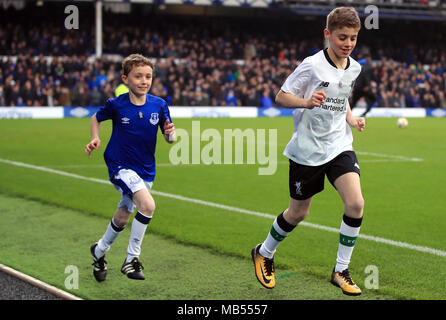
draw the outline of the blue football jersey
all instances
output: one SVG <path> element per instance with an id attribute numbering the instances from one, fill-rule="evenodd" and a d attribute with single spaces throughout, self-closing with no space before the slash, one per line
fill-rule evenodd
<path id="1" fill-rule="evenodd" d="M 130 100 L 129 93 L 125 93 L 113 99 L 109 99 L 101 109 L 96 113 L 96 117 L 99 122 L 110 119 L 112 119 L 113 125 L 113 131 L 105 151 L 104 156 L 105 161 L 108 168 L 110 179 L 121 169 L 132 169 L 145 181 L 153 181 L 156 173 L 155 166 L 155 154 L 158 126 L 164 134 L 164 124 L 167 119 L 172 123 L 167 103 L 162 99 L 149 94 L 146 95 L 146 103 L 140 106 L 134 105 Z"/>

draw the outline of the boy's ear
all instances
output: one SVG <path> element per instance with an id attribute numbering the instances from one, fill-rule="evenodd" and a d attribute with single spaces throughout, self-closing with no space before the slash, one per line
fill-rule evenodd
<path id="1" fill-rule="evenodd" d="M 325 39 L 328 39 L 330 36 L 330 32 L 326 27 L 324 30 L 324 35 Z"/>
<path id="2" fill-rule="evenodd" d="M 127 76 L 126 75 L 122 75 L 121 78 L 125 85 L 128 85 Z"/>

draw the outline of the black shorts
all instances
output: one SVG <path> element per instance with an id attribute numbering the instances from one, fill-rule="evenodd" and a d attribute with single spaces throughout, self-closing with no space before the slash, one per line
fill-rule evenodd
<path id="1" fill-rule="evenodd" d="M 360 173 L 357 157 L 354 151 L 345 151 L 330 161 L 320 166 L 310 166 L 302 165 L 290 160 L 289 175 L 289 183 L 290 197 L 297 200 L 305 200 L 322 191 L 324 188 L 325 174 L 333 186 L 336 179 L 345 173 L 352 172 Z"/>

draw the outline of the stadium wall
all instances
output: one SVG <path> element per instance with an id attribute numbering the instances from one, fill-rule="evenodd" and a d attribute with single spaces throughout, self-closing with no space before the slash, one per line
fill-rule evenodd
<path id="1" fill-rule="evenodd" d="M 172 118 L 236 118 L 274 117 L 285 116 L 292 116 L 294 109 L 280 108 L 236 107 L 188 107 L 176 106 L 174 107 L 169 107 Z M 98 111 L 99 107 L 0 107 L 0 119 L 20 119 L 24 118 L 41 119 L 80 118 L 91 117 L 94 113 Z M 367 117 L 405 117 L 412 118 L 435 117 L 446 117 L 446 110 L 439 108 L 434 109 L 416 108 L 374 108 L 368 113 Z M 354 108 L 353 113 L 356 117 L 363 113 L 365 109 L 359 108 Z"/>

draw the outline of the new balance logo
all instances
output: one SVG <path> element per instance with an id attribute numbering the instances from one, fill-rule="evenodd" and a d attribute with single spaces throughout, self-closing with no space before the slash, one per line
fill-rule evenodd
<path id="1" fill-rule="evenodd" d="M 329 82 L 326 82 L 322 81 L 319 86 L 320 87 L 328 87 L 329 86 Z"/>

